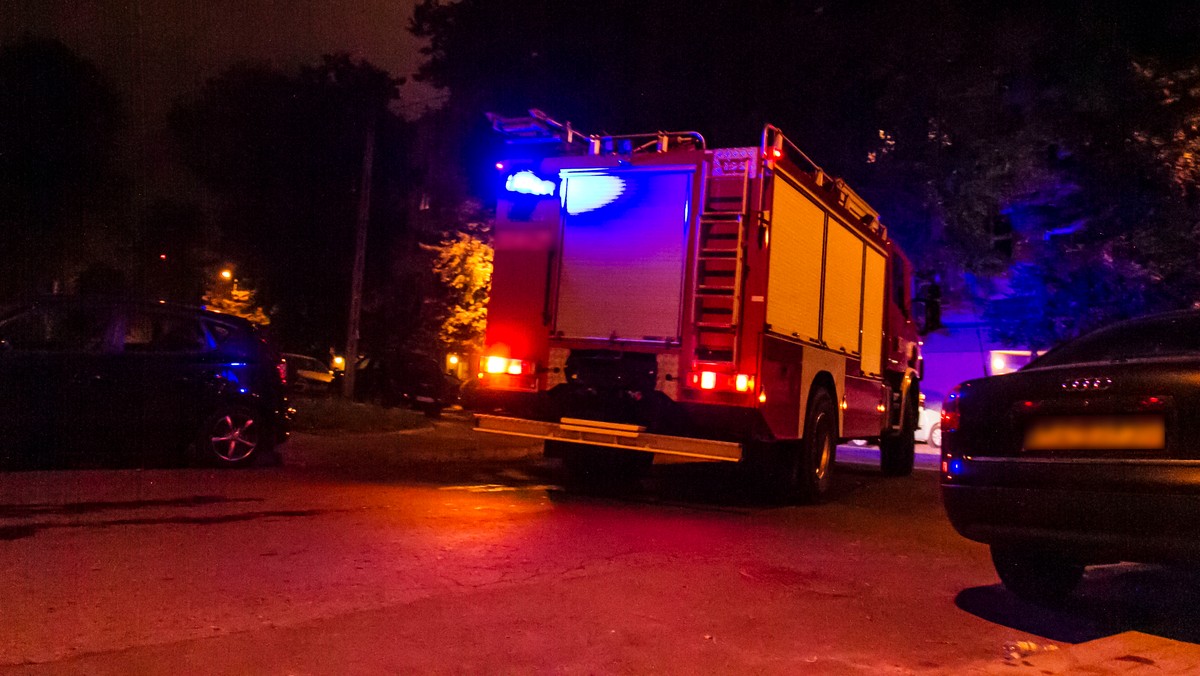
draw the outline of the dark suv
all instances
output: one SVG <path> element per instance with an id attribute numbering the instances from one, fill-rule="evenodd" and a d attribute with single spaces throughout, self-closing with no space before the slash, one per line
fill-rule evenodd
<path id="1" fill-rule="evenodd" d="M 240 466 L 259 460 L 276 460 L 275 446 L 287 438 L 288 410 L 283 389 L 286 368 L 255 327 L 245 320 L 197 309 L 159 303 L 90 298 L 50 297 L 5 313 L 0 320 L 0 394 L 0 462 L 9 465 L 40 465 L 52 460 L 111 458 L 138 459 L 167 452 L 175 457 L 218 466 Z"/>

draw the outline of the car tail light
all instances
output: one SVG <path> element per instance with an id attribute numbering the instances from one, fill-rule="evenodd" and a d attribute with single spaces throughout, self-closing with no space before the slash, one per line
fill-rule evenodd
<path id="1" fill-rule="evenodd" d="M 961 390 L 960 386 L 955 386 L 949 393 L 944 401 L 941 416 L 941 429 L 943 433 L 954 432 L 958 428 L 960 420 L 959 407 L 959 401 L 961 397 Z"/>
<path id="2" fill-rule="evenodd" d="M 285 360 L 280 360 L 276 365 L 277 374 L 278 374 L 280 382 L 283 386 L 287 384 L 287 365 Z"/>
<path id="3" fill-rule="evenodd" d="M 940 420 L 943 438 L 941 465 L 941 475 L 944 482 L 954 481 L 957 476 L 963 473 L 966 467 L 965 459 L 955 453 L 953 439 L 944 435 L 956 431 L 960 421 L 959 406 L 962 394 L 960 386 L 955 386 L 948 394 L 943 403 Z"/>
<path id="4" fill-rule="evenodd" d="M 962 458 L 957 458 L 950 454 L 943 454 L 941 469 L 945 479 L 950 480 L 956 476 L 962 474 L 965 468 L 965 462 Z"/>

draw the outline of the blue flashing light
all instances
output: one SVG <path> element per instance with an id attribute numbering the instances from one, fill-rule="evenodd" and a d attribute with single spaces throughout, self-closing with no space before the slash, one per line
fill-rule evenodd
<path id="1" fill-rule="evenodd" d="M 949 467 L 949 474 L 961 474 L 964 468 L 964 462 L 960 459 L 955 459 L 950 462 Z"/>
<path id="2" fill-rule="evenodd" d="M 524 194 L 544 196 L 553 195 L 556 187 L 555 182 L 542 179 L 533 172 L 526 170 L 508 176 L 504 187 L 509 191 Z"/>

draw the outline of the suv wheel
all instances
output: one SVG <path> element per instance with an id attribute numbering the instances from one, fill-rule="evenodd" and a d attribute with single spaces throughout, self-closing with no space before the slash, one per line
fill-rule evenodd
<path id="1" fill-rule="evenodd" d="M 993 564 L 1005 587 L 1020 598 L 1040 605 L 1053 606 L 1061 605 L 1082 579 L 1085 566 L 1062 552 L 1039 550 L 1028 550 L 1018 547 L 992 545 L 991 550 Z"/>
<path id="2" fill-rule="evenodd" d="M 223 467 L 238 467 L 248 465 L 261 456 L 269 455 L 273 447 L 273 436 L 258 414 L 249 407 L 231 406 L 220 410 L 205 421 L 196 442 L 197 459 L 203 463 Z"/>

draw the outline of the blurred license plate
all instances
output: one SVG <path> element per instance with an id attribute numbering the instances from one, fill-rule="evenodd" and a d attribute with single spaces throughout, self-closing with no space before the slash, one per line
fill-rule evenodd
<path id="1" fill-rule="evenodd" d="M 1090 416 L 1084 417 L 1045 418 L 1034 421 L 1026 431 L 1024 446 L 1026 450 L 1116 450 L 1133 449 L 1142 450 L 1161 449 L 1165 447 L 1165 426 L 1162 416 L 1126 416 L 1112 417 Z"/>

